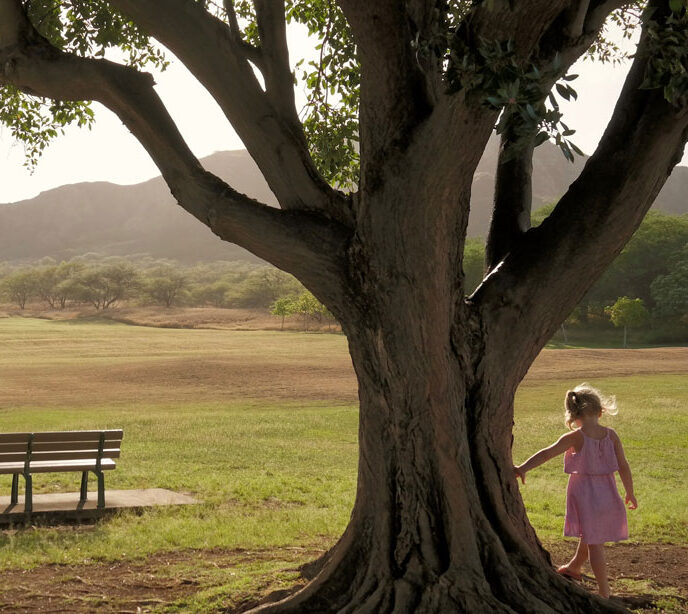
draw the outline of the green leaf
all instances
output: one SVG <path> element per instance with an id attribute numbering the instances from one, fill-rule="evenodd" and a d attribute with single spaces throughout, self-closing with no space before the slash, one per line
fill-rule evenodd
<path id="1" fill-rule="evenodd" d="M 536 147 L 542 144 L 549 139 L 549 134 L 545 132 L 540 132 L 536 135 L 534 143 Z"/>
<path id="2" fill-rule="evenodd" d="M 556 87 L 557 92 L 564 98 L 568 101 L 569 99 L 570 101 L 570 93 L 569 91 L 564 85 L 557 83 L 555 87 Z"/>
<path id="3" fill-rule="evenodd" d="M 573 142 L 569 142 L 569 144 L 571 148 L 574 152 L 580 156 L 585 156 L 584 152 L 577 147 Z"/>
<path id="4" fill-rule="evenodd" d="M 562 142 L 559 146 L 565 158 L 569 161 L 573 163 L 574 162 L 574 158 L 566 142 Z"/>

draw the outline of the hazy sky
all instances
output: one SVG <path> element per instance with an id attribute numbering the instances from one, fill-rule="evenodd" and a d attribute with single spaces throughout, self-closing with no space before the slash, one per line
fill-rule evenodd
<path id="1" fill-rule="evenodd" d="M 21 145 L 14 143 L 6 129 L 0 127 L 0 204 L 33 197 L 41 192 L 60 185 L 85 181 L 107 181 L 124 184 L 136 183 L 158 175 L 158 171 L 144 150 L 115 116 L 100 105 L 96 105 L 96 123 L 92 131 L 71 127 L 47 149 L 32 175 L 23 167 L 24 157 Z M 157 89 L 195 154 L 200 157 L 222 150 L 238 149 L 244 147 L 212 99 L 178 61 L 173 63 L 165 72 L 156 75 Z M 586 153 L 592 153 L 610 117 L 629 65 L 616 65 L 580 61 L 571 71 L 581 75 L 573 84 L 579 95 L 577 103 L 564 105 L 565 122 L 578 132 L 571 139 Z M 290 45 L 293 50 L 293 61 L 310 46 L 303 32 L 291 28 Z M 688 153 L 681 164 L 688 165 Z"/>

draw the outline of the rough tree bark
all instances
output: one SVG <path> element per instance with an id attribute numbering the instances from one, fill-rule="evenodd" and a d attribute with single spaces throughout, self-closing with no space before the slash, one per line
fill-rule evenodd
<path id="1" fill-rule="evenodd" d="M 263 44 L 254 47 L 239 39 L 230 0 L 228 25 L 211 16 L 197 3 L 184 0 L 111 0 L 110 4 L 132 16 L 177 55 L 210 91 L 245 142 L 283 207 L 274 210 L 241 195 L 204 170 L 189 150 L 145 75 L 101 60 L 77 58 L 51 48 L 25 18 L 20 0 L 0 0 L 0 81 L 52 99 L 96 99 L 114 111 L 151 154 L 180 204 L 225 240 L 235 242 L 301 279 L 343 324 L 359 384 L 360 409 L 358 489 L 350 524 L 315 580 L 286 601 L 259 607 L 259 612 L 444 612 L 575 613 L 624 611 L 620 606 L 589 594 L 556 574 L 529 524 L 512 471 L 511 453 L 514 392 L 533 360 L 570 311 L 630 237 L 679 158 L 688 137 L 688 113 L 667 103 L 658 90 L 639 90 L 647 59 L 641 46 L 609 126 L 599 146 L 549 218 L 532 231 L 520 221 L 529 204 L 527 156 L 512 167 L 502 164 L 494 215 L 500 230 L 491 235 L 492 270 L 472 297 L 465 297 L 461 267 L 473 173 L 496 120 L 495 113 L 463 94 L 445 95 L 437 63 L 418 60 L 411 41 L 432 28 L 434 1 L 339 0 L 357 41 L 361 64 L 361 179 L 358 191 L 349 197 L 328 186 L 315 170 L 288 94 L 283 2 L 255 2 Z M 513 40 L 522 58 L 561 54 L 566 68 L 583 52 L 617 2 L 534 0 L 514 4 L 496 2 L 493 10 L 477 3 L 468 22 L 472 40 L 484 36 Z M 248 62 L 264 71 L 266 88 L 260 86 Z"/>

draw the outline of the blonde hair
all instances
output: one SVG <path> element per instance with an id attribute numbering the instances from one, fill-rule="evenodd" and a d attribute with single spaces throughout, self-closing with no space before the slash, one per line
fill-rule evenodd
<path id="1" fill-rule="evenodd" d="M 571 390 L 567 391 L 565 401 L 565 422 L 569 429 L 573 429 L 573 425 L 576 421 L 586 415 L 595 415 L 604 412 L 615 416 L 618 412 L 615 396 L 605 397 L 596 389 L 586 383 L 582 383 Z"/>

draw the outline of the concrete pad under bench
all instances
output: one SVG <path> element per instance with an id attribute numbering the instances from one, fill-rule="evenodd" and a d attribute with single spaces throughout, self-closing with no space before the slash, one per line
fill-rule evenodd
<path id="1" fill-rule="evenodd" d="M 39 521 L 74 520 L 94 518 L 123 509 L 142 510 L 149 507 L 197 504 L 197 500 L 190 496 L 164 489 L 155 488 L 139 490 L 107 490 L 105 494 L 105 509 L 97 509 L 97 493 L 89 492 L 89 498 L 84 502 L 80 502 L 80 493 L 33 494 L 33 509 L 30 515 L 25 514 L 24 509 L 23 495 L 20 494 L 18 504 L 11 506 L 11 497 L 7 496 L 0 497 L 0 526 L 24 521 L 28 516 L 31 520 Z"/>

